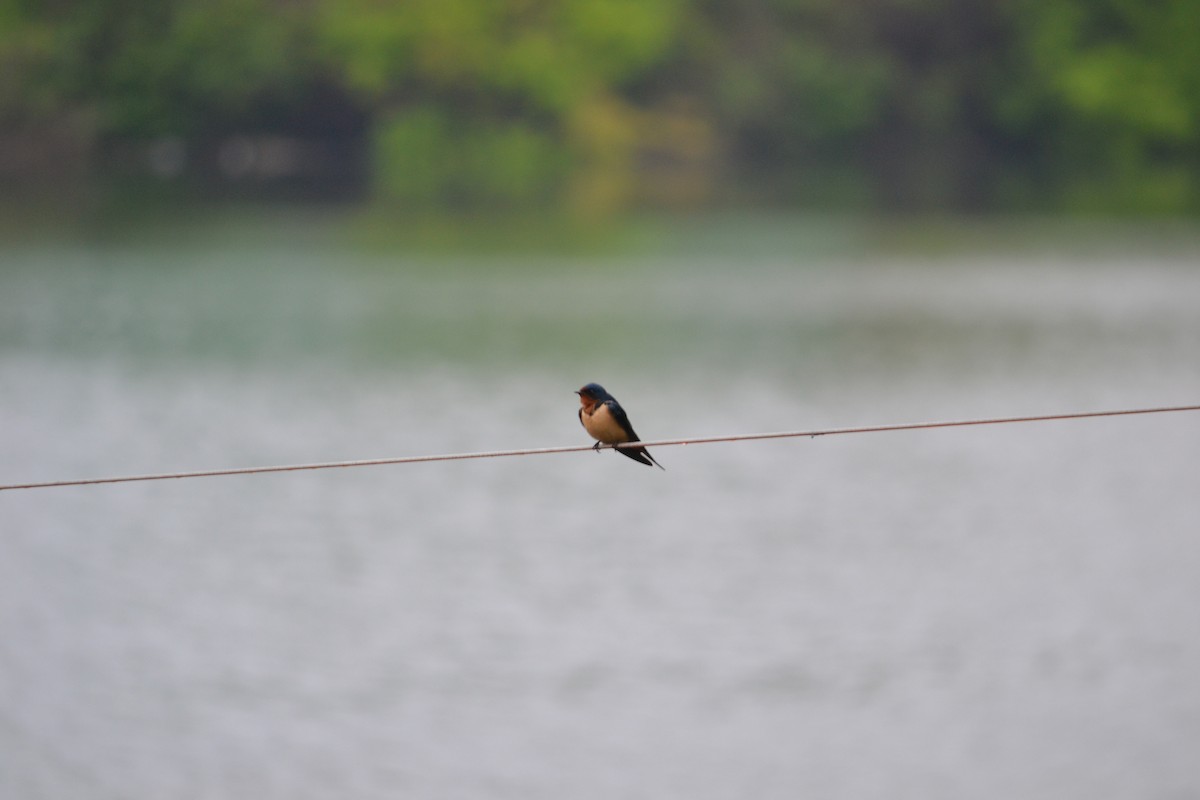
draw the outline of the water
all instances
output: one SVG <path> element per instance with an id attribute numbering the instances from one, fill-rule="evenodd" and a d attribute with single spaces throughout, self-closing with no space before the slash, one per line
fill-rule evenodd
<path id="1" fill-rule="evenodd" d="M 665 473 L 604 453 L 0 493 L 0 798 L 197 798 L 660 798 L 1182 798 L 1200 795 L 1200 625 L 1200 503 L 1196 492 L 1200 413 L 658 449 Z M 358 245 L 353 224 L 324 216 L 199 223 L 165 235 L 10 242 L 0 252 L 0 482 L 583 443 L 572 390 L 594 379 L 619 396 L 645 438 L 1188 403 L 1200 400 L 1200 278 L 1193 239 L 1165 243 L 1050 229 L 1028 244 L 944 228 L 930 240 L 893 227 L 780 218 L 707 220 L 618 253 L 467 256 Z"/>

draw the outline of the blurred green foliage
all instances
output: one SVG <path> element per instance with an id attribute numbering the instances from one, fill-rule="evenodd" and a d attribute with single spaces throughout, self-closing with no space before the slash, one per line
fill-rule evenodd
<path id="1" fill-rule="evenodd" d="M 551 201 L 554 188 L 562 182 L 568 162 L 561 145 L 546 133 L 519 121 L 505 122 L 458 119 L 437 106 L 421 106 L 380 121 L 375 130 L 374 150 L 376 158 L 375 180 L 380 197 L 416 204 L 435 198 L 463 205 L 474 205 L 513 202 L 524 204 Z"/>
<path id="2" fill-rule="evenodd" d="M 1193 0 L 402 0 L 0 0 L 0 147 L 0 174 L 39 171 L 39 147 L 102 154 L 110 144 L 170 136 L 202 147 L 232 133 L 360 139 L 370 151 L 370 186 L 377 195 L 401 203 L 444 206 L 565 204 L 596 213 L 648 201 L 674 205 L 704 202 L 731 186 L 753 187 L 745 193 L 821 202 L 841 196 L 889 206 L 985 207 L 998 204 L 1194 211 L 1200 204 L 1200 4 Z M 351 125 L 329 124 L 332 109 L 350 109 Z M 69 159 L 93 171 L 102 157 Z"/>

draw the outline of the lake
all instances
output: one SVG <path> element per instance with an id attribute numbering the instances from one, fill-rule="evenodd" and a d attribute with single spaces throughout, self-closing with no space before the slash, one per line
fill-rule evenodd
<path id="1" fill-rule="evenodd" d="M 666 473 L 606 452 L 0 492 L 0 796 L 16 798 L 854 798 L 1166 798 L 1200 795 L 1200 412 L 654 449 Z M 620 399 L 645 439 L 1200 403 L 1200 236 L 1194 227 L 1039 221 L 880 221 L 751 213 L 657 220 L 585 246 L 451 245 L 455 232 L 413 241 L 344 209 L 251 209 L 130 229 L 11 232 L 0 252 L 0 483 L 588 443 L 573 390 L 597 380 Z"/>

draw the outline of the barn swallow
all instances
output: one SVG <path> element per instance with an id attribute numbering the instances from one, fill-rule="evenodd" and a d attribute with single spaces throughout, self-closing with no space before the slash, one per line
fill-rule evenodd
<path id="1" fill-rule="evenodd" d="M 597 440 L 593 448 L 598 450 L 601 444 L 621 444 L 640 440 L 633 429 L 623 408 L 604 388 L 595 383 L 589 383 L 576 392 L 580 397 L 581 407 L 578 412 L 580 420 L 587 433 Z M 644 446 L 634 448 L 615 448 L 621 454 L 646 465 L 653 465 L 665 470 L 658 462 L 653 459 Z"/>

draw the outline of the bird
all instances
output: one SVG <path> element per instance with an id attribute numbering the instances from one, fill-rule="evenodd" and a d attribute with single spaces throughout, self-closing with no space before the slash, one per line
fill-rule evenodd
<path id="1" fill-rule="evenodd" d="M 597 441 L 593 448 L 598 451 L 601 444 L 616 445 L 640 440 L 629 421 L 627 414 L 616 399 L 597 383 L 588 383 L 576 392 L 580 399 L 581 406 L 578 412 L 580 422 L 588 433 Z M 614 448 L 623 455 L 648 466 L 652 465 L 666 471 L 648 452 L 643 446 L 633 448 Z"/>

